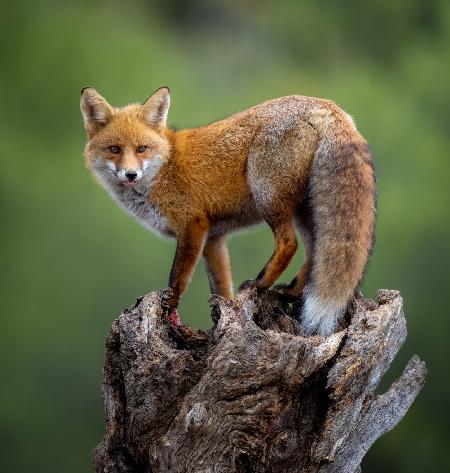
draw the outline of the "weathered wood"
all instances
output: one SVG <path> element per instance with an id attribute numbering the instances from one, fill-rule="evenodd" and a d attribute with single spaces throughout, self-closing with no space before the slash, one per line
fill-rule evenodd
<path id="1" fill-rule="evenodd" d="M 171 295 L 168 290 L 149 293 L 114 321 L 108 336 L 103 388 L 106 423 L 106 435 L 93 454 L 94 470 L 99 473 L 189 472 L 204 473 L 249 472 L 289 472 L 354 473 L 360 470 L 360 462 L 375 440 L 399 422 L 423 386 L 426 375 L 425 364 L 416 357 L 411 359 L 400 378 L 382 396 L 373 393 L 405 339 L 406 327 L 400 294 L 395 291 L 379 291 L 377 303 L 356 296 L 348 313 L 349 326 L 328 337 L 302 335 L 301 327 L 292 315 L 299 309 L 282 303 L 273 292 L 258 293 L 254 290 L 245 290 L 233 302 L 213 295 L 211 302 L 214 326 L 208 333 L 185 326 L 173 327 L 165 319 L 164 301 Z"/>

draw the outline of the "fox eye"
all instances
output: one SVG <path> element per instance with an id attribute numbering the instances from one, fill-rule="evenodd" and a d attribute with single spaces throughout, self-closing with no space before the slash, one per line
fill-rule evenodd
<path id="1" fill-rule="evenodd" d="M 121 150 L 119 146 L 110 146 L 109 149 L 111 153 L 115 154 L 119 154 Z"/>
<path id="2" fill-rule="evenodd" d="M 137 153 L 144 153 L 146 150 L 147 152 L 148 146 L 141 146 L 136 149 Z"/>

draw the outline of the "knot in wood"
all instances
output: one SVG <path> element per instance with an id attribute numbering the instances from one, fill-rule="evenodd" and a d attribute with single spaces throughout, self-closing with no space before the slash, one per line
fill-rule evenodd
<path id="1" fill-rule="evenodd" d="M 297 447 L 297 437 L 294 432 L 288 431 L 283 432 L 279 433 L 273 442 L 271 450 L 272 450 L 272 455 L 281 459 L 288 458 Z"/>
<path id="2" fill-rule="evenodd" d="M 205 422 L 208 415 L 205 407 L 203 403 L 195 403 L 186 415 L 186 428 L 193 428 L 191 427 L 197 428 L 201 426 Z"/>

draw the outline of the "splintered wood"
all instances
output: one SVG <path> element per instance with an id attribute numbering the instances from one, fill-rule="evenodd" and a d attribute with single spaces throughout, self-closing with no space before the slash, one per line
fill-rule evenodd
<path id="1" fill-rule="evenodd" d="M 328 337 L 304 335 L 297 319 L 298 307 L 284 304 L 273 291 L 258 293 L 255 289 L 243 291 L 233 302 L 213 295 L 211 302 L 214 325 L 207 333 L 184 325 L 173 326 L 168 322 L 165 302 L 170 296 L 170 290 L 153 292 L 145 296 L 114 321 L 106 342 L 107 349 L 102 387 L 106 422 L 106 435 L 93 452 L 94 470 L 99 473 L 173 473 L 284 472 L 356 473 L 365 454 L 378 437 L 395 427 L 409 408 L 425 382 L 426 370 L 425 363 L 415 356 L 411 358 L 403 373 L 384 394 L 375 395 L 374 391 L 406 338 L 406 328 L 401 295 L 396 291 L 380 290 L 376 302 L 356 296 L 350 307 L 345 327 Z"/>

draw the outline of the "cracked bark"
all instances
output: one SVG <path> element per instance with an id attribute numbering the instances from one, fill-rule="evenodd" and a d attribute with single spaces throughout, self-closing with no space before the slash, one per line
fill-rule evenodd
<path id="1" fill-rule="evenodd" d="M 302 335 L 301 327 L 293 316 L 299 308 L 282 303 L 273 292 L 243 291 L 233 302 L 214 295 L 211 300 L 213 328 L 205 332 L 186 326 L 173 327 L 166 321 L 164 306 L 171 291 L 163 290 L 146 295 L 114 321 L 106 342 L 103 393 L 107 433 L 92 454 L 95 472 L 125 473 L 174 472 L 216 473 L 239 472 L 285 472 L 356 473 L 365 454 L 378 437 L 395 427 L 405 414 L 424 384 L 426 373 L 425 364 L 417 356 L 412 357 L 399 379 L 383 395 L 374 394 L 376 387 L 405 340 L 406 328 L 401 296 L 397 291 L 380 290 L 377 303 L 356 295 L 349 308 L 347 327 L 328 337 Z"/>

